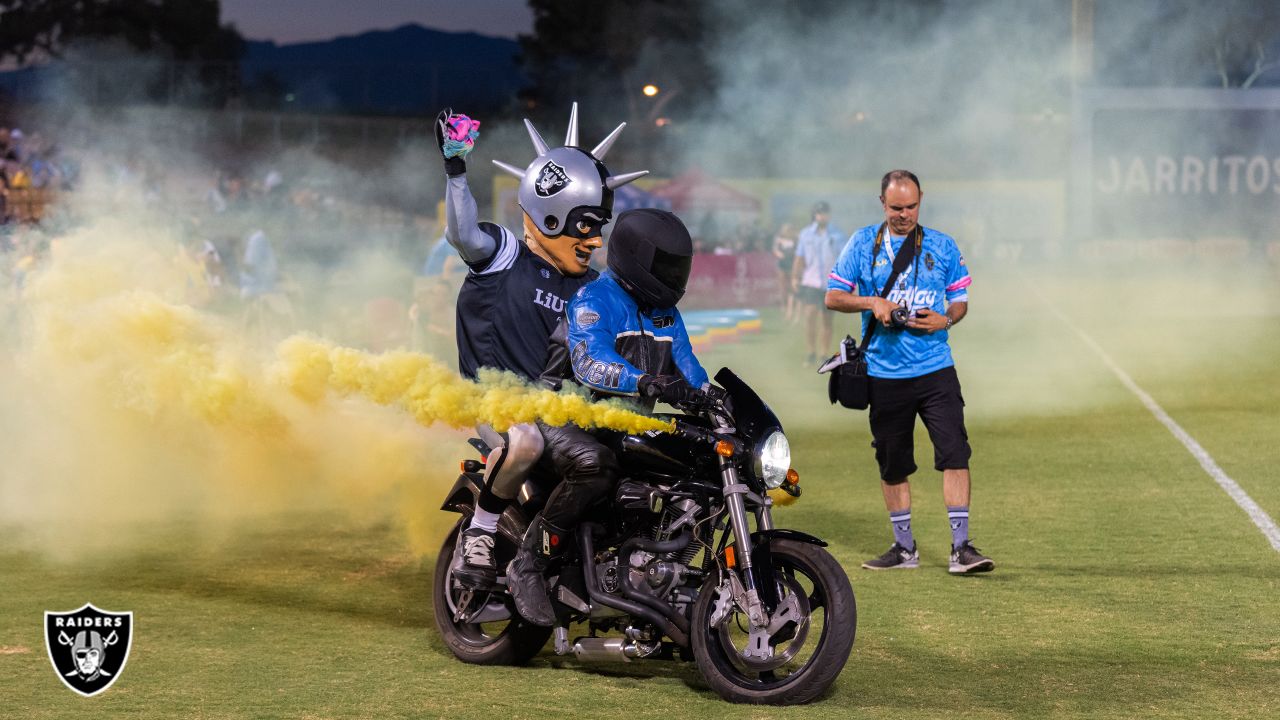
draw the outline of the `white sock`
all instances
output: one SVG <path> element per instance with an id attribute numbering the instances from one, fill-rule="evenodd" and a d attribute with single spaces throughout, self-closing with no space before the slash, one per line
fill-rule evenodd
<path id="1" fill-rule="evenodd" d="M 496 533 L 497 529 L 497 525 L 500 515 L 495 513 L 490 512 L 478 507 L 476 508 L 469 527 L 482 529 L 490 533 Z"/>

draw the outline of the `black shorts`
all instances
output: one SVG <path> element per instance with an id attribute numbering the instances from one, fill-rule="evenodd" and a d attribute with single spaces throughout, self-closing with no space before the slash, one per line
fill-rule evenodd
<path id="1" fill-rule="evenodd" d="M 796 296 L 800 302 L 819 306 L 825 308 L 825 297 L 826 291 L 823 289 L 804 286 L 800 286 L 797 291 Z"/>
<path id="2" fill-rule="evenodd" d="M 955 368 L 949 367 L 915 378 L 901 379 L 870 378 L 870 426 L 882 481 L 901 480 L 918 470 L 914 459 L 914 439 L 915 417 L 919 415 L 929 433 L 934 448 L 935 470 L 968 469 L 971 455 L 963 415 L 964 402 Z"/>

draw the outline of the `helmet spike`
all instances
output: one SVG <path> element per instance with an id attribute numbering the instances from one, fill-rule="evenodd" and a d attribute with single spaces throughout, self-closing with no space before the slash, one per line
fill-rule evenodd
<path id="1" fill-rule="evenodd" d="M 610 148 L 622 131 L 626 126 L 626 122 L 623 122 L 592 150 L 590 154 L 595 157 L 598 161 L 603 161 Z"/>
<path id="2" fill-rule="evenodd" d="M 564 145 L 568 147 L 578 147 L 578 105 L 575 100 L 572 105 L 569 125 Z"/>
<path id="3" fill-rule="evenodd" d="M 535 128 L 530 120 L 525 119 L 524 122 L 531 140 L 535 148 L 537 156 L 540 157 L 548 152 L 548 145 Z"/>
<path id="4" fill-rule="evenodd" d="M 492 160 L 493 164 L 510 174 L 518 178 L 523 178 L 525 174 L 525 171 L 498 160 Z"/>
<path id="5" fill-rule="evenodd" d="M 650 171 L 644 170 L 615 176 L 609 176 L 606 180 L 606 185 L 610 190 L 614 190 L 635 180 L 648 174 Z"/>

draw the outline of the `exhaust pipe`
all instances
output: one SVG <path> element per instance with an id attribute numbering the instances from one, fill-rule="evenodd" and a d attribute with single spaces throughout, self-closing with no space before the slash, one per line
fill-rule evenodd
<path id="1" fill-rule="evenodd" d="M 617 661 L 630 662 L 632 658 L 640 656 L 640 651 L 636 644 L 624 638 L 603 638 L 583 637 L 575 640 L 572 651 L 578 659 L 590 661 Z"/>

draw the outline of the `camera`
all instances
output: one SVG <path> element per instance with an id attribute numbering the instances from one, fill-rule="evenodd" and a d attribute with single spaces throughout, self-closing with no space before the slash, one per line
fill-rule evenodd
<path id="1" fill-rule="evenodd" d="M 898 306 L 893 309 L 890 314 L 890 326 L 892 329 L 899 330 L 906 328 L 908 323 L 912 316 L 911 311 L 905 306 Z"/>

